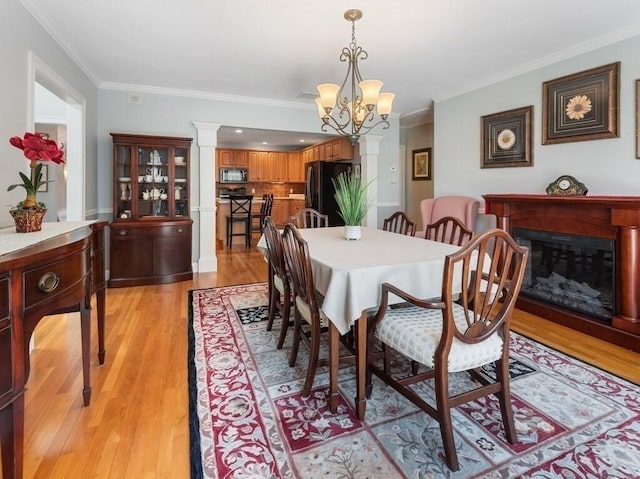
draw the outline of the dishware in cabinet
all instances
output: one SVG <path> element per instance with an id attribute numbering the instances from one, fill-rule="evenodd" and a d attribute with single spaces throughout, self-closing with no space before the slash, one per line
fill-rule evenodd
<path id="1" fill-rule="evenodd" d="M 168 252 L 166 246 L 179 237 L 181 244 L 175 243 L 175 250 L 181 249 L 186 235 L 191 245 L 191 220 L 189 216 L 189 177 L 191 138 L 167 137 L 111 133 L 114 153 L 113 192 L 113 224 L 111 230 L 112 244 L 118 244 L 118 255 L 112 255 L 110 286 L 127 286 L 143 284 L 156 284 L 181 280 L 191 276 L 191 258 L 187 261 L 182 261 L 167 267 L 167 261 L 176 254 Z M 145 241 L 155 245 L 164 244 L 165 255 L 152 254 L 147 258 L 151 263 L 149 268 L 124 268 L 113 262 L 123 262 L 127 258 L 139 257 L 140 244 Z M 163 224 L 172 225 L 170 230 L 181 232 L 169 234 L 165 239 Z"/>

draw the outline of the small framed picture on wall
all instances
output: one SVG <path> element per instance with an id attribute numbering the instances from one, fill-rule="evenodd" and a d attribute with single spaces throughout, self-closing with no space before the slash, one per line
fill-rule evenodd
<path id="1" fill-rule="evenodd" d="M 423 149 L 412 150 L 412 180 L 431 180 L 432 160 L 432 148 L 423 148 Z"/>

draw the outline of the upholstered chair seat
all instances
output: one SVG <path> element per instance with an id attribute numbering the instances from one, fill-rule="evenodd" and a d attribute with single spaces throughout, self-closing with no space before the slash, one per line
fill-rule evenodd
<path id="1" fill-rule="evenodd" d="M 377 338 L 395 350 L 402 351 L 408 356 L 429 368 L 434 368 L 434 354 L 441 340 L 443 321 L 442 310 L 428 309 L 413 306 L 395 309 L 389 309 L 385 317 L 376 327 L 376 334 Z M 473 344 L 464 343 L 454 336 L 448 360 L 448 372 L 454 372 L 470 370 L 492 362 L 498 360 L 502 354 L 503 341 L 499 334 L 495 333 L 489 338 L 479 343 Z M 453 312 L 455 324 L 460 333 L 464 334 L 468 326 L 463 307 L 453 304 Z"/>

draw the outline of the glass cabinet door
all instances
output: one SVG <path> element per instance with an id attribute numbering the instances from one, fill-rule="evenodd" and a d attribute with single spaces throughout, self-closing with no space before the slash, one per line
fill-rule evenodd
<path id="1" fill-rule="evenodd" d="M 131 146 L 125 145 L 118 145 L 116 151 L 116 158 L 115 173 L 116 173 L 114 194 L 116 207 L 114 213 L 123 218 L 130 218 L 132 215 L 132 160 L 132 150 Z"/>
<path id="2" fill-rule="evenodd" d="M 170 175 L 169 166 L 169 148 L 153 147 L 139 147 L 137 151 L 137 168 L 138 172 L 137 183 L 139 191 L 137 199 L 138 205 L 136 215 L 141 218 L 156 217 L 165 217 L 170 216 L 169 193 L 169 179 Z"/>
<path id="3" fill-rule="evenodd" d="M 189 169 L 188 160 L 189 156 L 186 148 L 175 148 L 174 155 L 174 181 L 172 186 L 173 188 L 173 197 L 174 212 L 175 216 L 181 217 L 189 215 L 189 200 L 187 180 L 188 180 Z"/>

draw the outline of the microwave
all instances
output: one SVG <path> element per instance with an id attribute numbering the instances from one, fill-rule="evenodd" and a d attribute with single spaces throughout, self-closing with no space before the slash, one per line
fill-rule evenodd
<path id="1" fill-rule="evenodd" d="M 233 167 L 229 168 L 220 168 L 219 173 L 219 181 L 222 183 L 246 183 L 248 180 L 248 170 L 245 168 L 236 168 Z"/>

